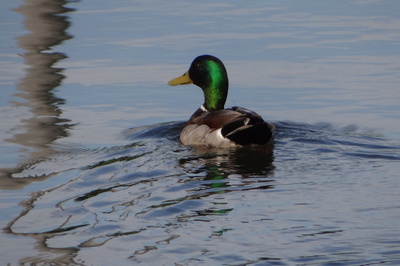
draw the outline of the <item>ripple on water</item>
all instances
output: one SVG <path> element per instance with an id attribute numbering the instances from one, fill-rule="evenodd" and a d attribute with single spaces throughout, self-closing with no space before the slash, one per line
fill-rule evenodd
<path id="1" fill-rule="evenodd" d="M 124 134 L 127 143 L 110 147 L 60 150 L 50 159 L 61 168 L 65 161 L 76 165 L 74 175 L 56 186 L 34 196 L 24 204 L 25 210 L 8 226 L 11 234 L 33 236 L 47 236 L 41 239 L 43 254 L 50 253 L 53 248 L 60 249 L 75 248 L 75 260 L 98 265 L 98 257 L 89 254 L 111 250 L 120 260 L 158 264 L 167 260 L 185 264 L 199 262 L 210 264 L 226 263 L 259 264 L 307 264 L 395 262 L 399 254 L 397 246 L 398 229 L 399 209 L 392 199 L 398 195 L 397 173 L 400 147 L 397 141 L 323 127 L 278 121 L 275 149 L 273 155 L 257 148 L 244 148 L 219 150 L 185 147 L 178 144 L 178 135 L 184 123 L 169 123 L 127 130 Z M 53 175 L 53 179 L 64 180 L 71 172 L 68 168 Z M 103 257 L 102 263 L 112 261 Z"/>

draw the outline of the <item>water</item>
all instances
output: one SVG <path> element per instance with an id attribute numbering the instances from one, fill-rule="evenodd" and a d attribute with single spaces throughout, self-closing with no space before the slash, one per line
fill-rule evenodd
<path id="1" fill-rule="evenodd" d="M 400 117 L 400 48 L 400 4 L 396 1 L 338 1 L 334 3 L 307 1 L 274 1 L 256 3 L 233 1 L 192 3 L 155 1 L 145 3 L 119 0 L 90 2 L 34 1 L 1 3 L 0 102 L 0 210 L 1 214 L 0 257 L 1 264 L 22 265 L 68 264 L 73 265 L 230 265 L 349 265 L 400 264 L 400 207 L 399 203 Z M 277 126 L 273 155 L 256 148 L 211 150 L 181 146 L 178 140 L 184 122 L 202 102 L 201 90 L 192 86 L 168 87 L 166 81 L 186 71 L 193 57 L 206 53 L 215 54 L 226 64 L 231 86 L 227 106 L 240 105 L 256 111 Z"/>

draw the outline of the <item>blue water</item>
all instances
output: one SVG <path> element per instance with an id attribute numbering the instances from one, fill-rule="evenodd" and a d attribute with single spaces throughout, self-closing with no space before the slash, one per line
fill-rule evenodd
<path id="1" fill-rule="evenodd" d="M 399 202 L 400 138 L 400 48 L 400 2 L 396 1 L 280 1 L 254 2 L 232 1 L 192 3 L 181 1 L 156 1 L 150 2 L 114 1 L 47 3 L 28 1 L 0 3 L 0 60 L 3 66 L 0 70 L 0 214 L 0 260 L 3 265 L 132 265 L 138 263 L 147 265 L 400 265 L 400 206 Z M 188 117 L 202 102 L 201 90 L 193 86 L 168 87 L 165 81 L 184 73 L 194 57 L 206 53 L 216 55 L 225 63 L 230 79 L 230 89 L 227 106 L 239 105 L 256 111 L 277 126 L 273 155 L 257 148 L 213 149 L 187 147 L 179 144 L 179 133 Z"/>

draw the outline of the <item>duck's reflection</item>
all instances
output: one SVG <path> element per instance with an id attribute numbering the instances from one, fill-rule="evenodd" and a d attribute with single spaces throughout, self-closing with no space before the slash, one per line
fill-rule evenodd
<path id="1" fill-rule="evenodd" d="M 193 156 L 180 160 L 181 166 L 186 168 L 185 165 L 189 163 L 193 166 L 193 164 L 200 164 L 198 170 L 204 170 L 207 174 L 206 179 L 214 175 L 216 169 L 223 169 L 225 175 L 237 174 L 242 176 L 243 178 L 256 177 L 265 177 L 270 175 L 274 169 L 273 162 L 273 145 L 269 146 L 252 146 L 239 148 L 235 148 L 223 150 L 211 150 L 207 148 L 197 147 L 193 149 Z M 216 171 L 221 174 L 221 170 Z M 186 169 L 190 172 L 192 170 Z"/>
<path id="2" fill-rule="evenodd" d="M 67 57 L 64 53 L 52 51 L 52 47 L 59 44 L 64 41 L 72 37 L 65 32 L 70 25 L 67 16 L 62 15 L 73 10 L 64 6 L 68 2 L 61 0 L 26 0 L 20 7 L 15 10 L 25 16 L 24 26 L 31 32 L 23 36 L 17 38 L 19 46 L 27 52 L 22 54 L 28 67 L 25 75 L 18 84 L 18 94 L 16 95 L 24 100 L 17 102 L 13 102 L 16 106 L 27 107 L 31 114 L 31 118 L 25 119 L 21 121 L 21 127 L 23 132 L 15 134 L 12 138 L 7 141 L 21 145 L 29 153 L 28 158 L 21 163 L 16 168 L 7 170 L 7 175 L 9 176 L 22 171 L 27 167 L 40 161 L 53 151 L 47 145 L 58 139 L 68 135 L 67 129 L 71 126 L 66 119 L 61 118 L 61 111 L 59 107 L 65 100 L 54 96 L 54 88 L 58 87 L 64 77 L 61 73 L 63 69 L 53 67 L 57 62 Z M 6 189 L 16 189 L 30 182 L 29 178 L 24 179 L 17 182 L 9 178 L 5 178 L 1 184 L 1 188 Z"/>
<path id="3" fill-rule="evenodd" d="M 222 194 L 237 191 L 241 191 L 265 189 L 273 188 L 273 180 L 271 176 L 274 170 L 272 149 L 259 148 L 255 147 L 244 147 L 214 152 L 207 149 L 198 148 L 194 149 L 195 155 L 180 160 L 180 165 L 187 174 L 187 178 L 184 182 L 199 182 L 198 186 L 188 190 L 198 197 L 207 197 L 214 194 Z M 218 204 L 209 209 L 200 210 L 196 211 L 197 216 L 202 216 L 228 213 L 233 209 L 221 204 L 222 208 L 215 208 Z"/>

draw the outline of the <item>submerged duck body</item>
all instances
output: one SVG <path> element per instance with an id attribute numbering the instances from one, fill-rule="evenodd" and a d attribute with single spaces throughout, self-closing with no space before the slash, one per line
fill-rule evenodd
<path id="1" fill-rule="evenodd" d="M 240 107 L 233 107 L 225 110 L 224 107 L 228 92 L 228 77 L 223 63 L 216 57 L 209 55 L 204 55 L 195 58 L 187 72 L 181 76 L 168 82 L 171 86 L 187 84 L 194 84 L 198 86 L 203 90 L 204 96 L 204 102 L 202 106 L 193 113 L 180 135 L 181 142 L 185 145 L 204 145 L 210 147 L 227 147 L 251 145 L 265 145 L 272 144 L 275 128 L 273 124 L 265 122 L 262 117 L 253 111 Z"/>

